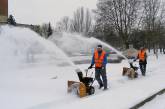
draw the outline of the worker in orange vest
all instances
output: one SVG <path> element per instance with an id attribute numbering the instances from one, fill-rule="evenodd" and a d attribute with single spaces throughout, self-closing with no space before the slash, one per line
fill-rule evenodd
<path id="1" fill-rule="evenodd" d="M 95 63 L 95 77 L 99 84 L 99 89 L 101 89 L 104 85 L 104 90 L 107 90 L 107 83 L 106 68 L 107 60 L 107 56 L 106 52 L 102 49 L 102 45 L 98 45 L 96 50 L 94 52 L 91 64 L 89 68 L 87 69 L 91 69 Z M 101 76 L 102 78 L 102 79 L 100 78 Z"/>
<path id="2" fill-rule="evenodd" d="M 139 59 L 139 63 L 140 69 L 142 73 L 143 76 L 145 76 L 146 72 L 147 56 L 146 51 L 144 47 L 141 47 L 138 53 L 137 59 Z"/>

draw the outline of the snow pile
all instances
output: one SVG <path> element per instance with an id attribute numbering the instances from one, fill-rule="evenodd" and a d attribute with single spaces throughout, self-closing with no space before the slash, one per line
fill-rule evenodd
<path id="1" fill-rule="evenodd" d="M 39 64 L 50 63 L 55 63 L 56 65 L 67 64 L 72 64 L 63 52 L 56 46 L 53 43 L 42 38 L 37 34 L 29 29 L 25 28 L 14 27 L 6 25 L 7 26 L 1 26 L 0 31 L 1 29 L 0 36 L 0 69 L 4 69 L 13 68 L 17 67 L 21 65 L 30 64 L 41 63 Z"/>

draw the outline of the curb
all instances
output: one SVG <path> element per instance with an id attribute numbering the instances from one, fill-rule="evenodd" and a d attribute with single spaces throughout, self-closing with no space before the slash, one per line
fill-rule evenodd
<path id="1" fill-rule="evenodd" d="M 154 94 L 150 96 L 144 100 L 135 105 L 128 109 L 137 109 L 141 107 L 148 102 L 149 102 L 154 99 L 157 95 L 161 95 L 165 93 L 165 88 L 161 90 Z"/>

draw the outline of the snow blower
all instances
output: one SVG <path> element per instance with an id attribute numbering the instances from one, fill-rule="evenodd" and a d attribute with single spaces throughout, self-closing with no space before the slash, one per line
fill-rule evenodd
<path id="1" fill-rule="evenodd" d="M 81 70 L 77 70 L 76 72 L 78 76 L 79 80 L 79 82 L 73 81 L 68 81 L 68 92 L 70 92 L 74 89 L 76 89 L 76 91 L 78 95 L 80 98 L 85 96 L 94 94 L 95 92 L 95 88 L 92 86 L 94 81 L 95 81 L 95 79 L 91 77 L 92 76 L 93 72 L 92 73 L 91 76 L 89 76 L 87 74 L 89 70 L 86 70 L 86 75 L 84 78 L 82 71 Z"/>
<path id="2" fill-rule="evenodd" d="M 135 78 L 139 77 L 138 76 L 138 72 L 137 74 L 138 67 L 134 65 L 133 64 L 134 61 L 130 61 L 129 64 L 130 64 L 130 68 L 127 67 L 123 67 L 122 75 L 125 76 L 127 76 L 132 79 Z"/>

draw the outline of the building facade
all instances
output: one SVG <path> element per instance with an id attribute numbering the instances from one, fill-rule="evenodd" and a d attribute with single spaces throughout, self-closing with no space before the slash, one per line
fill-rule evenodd
<path id="1" fill-rule="evenodd" d="M 8 17 L 8 0 L 0 0 L 0 22 L 6 22 Z"/>

